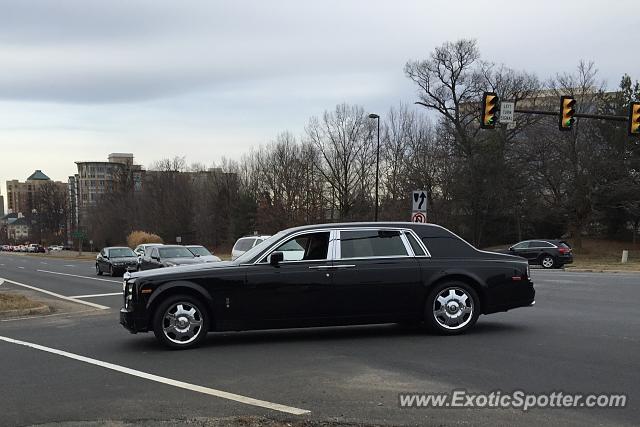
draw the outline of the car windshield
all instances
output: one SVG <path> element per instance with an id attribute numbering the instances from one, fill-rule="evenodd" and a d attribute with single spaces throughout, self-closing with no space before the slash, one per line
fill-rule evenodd
<path id="1" fill-rule="evenodd" d="M 195 255 L 202 256 L 210 256 L 212 255 L 205 247 L 201 246 L 191 246 L 186 248 Z"/>
<path id="2" fill-rule="evenodd" d="M 239 264 L 248 263 L 253 261 L 263 250 L 280 239 L 288 232 L 284 230 L 268 238 L 255 246 L 243 254 L 234 261 Z"/>
<path id="3" fill-rule="evenodd" d="M 159 251 L 161 258 L 193 258 L 194 256 L 187 248 L 183 247 L 168 247 L 164 248 L 160 248 Z"/>
<path id="4" fill-rule="evenodd" d="M 117 248 L 113 249 L 109 249 L 109 256 L 112 257 L 136 257 L 136 254 L 129 248 Z"/>

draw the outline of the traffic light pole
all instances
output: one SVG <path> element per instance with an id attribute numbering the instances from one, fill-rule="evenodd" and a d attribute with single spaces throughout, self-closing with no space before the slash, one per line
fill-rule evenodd
<path id="1" fill-rule="evenodd" d="M 583 118 L 587 118 L 604 120 L 619 121 L 628 121 L 628 116 L 606 115 L 589 114 L 581 113 L 575 113 L 572 117 Z M 559 113 L 557 112 L 538 110 L 529 110 L 515 109 L 514 111 L 517 113 L 529 114 L 542 115 L 546 115 L 558 117 Z"/>

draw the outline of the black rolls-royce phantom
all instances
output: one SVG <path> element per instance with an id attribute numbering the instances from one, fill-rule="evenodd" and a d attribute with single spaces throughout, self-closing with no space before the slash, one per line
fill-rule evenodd
<path id="1" fill-rule="evenodd" d="M 527 261 L 518 257 L 478 250 L 450 231 L 438 225 L 407 223 L 346 223 L 302 226 L 281 231 L 247 252 L 233 262 L 208 263 L 127 274 L 123 284 L 124 305 L 120 312 L 120 323 L 132 333 L 153 331 L 158 340 L 171 348 L 187 348 L 202 343 L 208 331 L 220 331 L 382 323 L 420 323 L 440 334 L 459 334 L 472 327 L 480 315 L 534 304 L 535 293 Z"/>

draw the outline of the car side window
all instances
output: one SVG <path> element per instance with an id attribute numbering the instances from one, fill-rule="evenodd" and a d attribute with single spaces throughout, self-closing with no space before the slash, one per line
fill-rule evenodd
<path id="1" fill-rule="evenodd" d="M 554 246 L 548 242 L 544 241 L 532 241 L 530 245 L 531 248 L 550 248 Z"/>
<path id="2" fill-rule="evenodd" d="M 395 230 L 356 230 L 352 231 L 340 231 L 340 240 L 341 258 L 381 257 L 392 256 L 408 256 L 407 250 L 401 238 L 400 232 Z"/>
<path id="3" fill-rule="evenodd" d="M 154 247 L 151 252 L 151 256 L 152 258 L 156 258 L 159 257 L 159 253 L 158 248 Z"/>
<path id="4" fill-rule="evenodd" d="M 423 249 L 420 245 L 415 237 L 411 233 L 407 232 L 405 234 L 412 248 L 415 255 L 416 256 L 425 256 L 426 254 Z"/>
<path id="5" fill-rule="evenodd" d="M 279 251 L 283 253 L 284 257 L 284 261 L 297 261 L 326 260 L 328 257 L 328 253 L 330 232 L 318 232 L 299 235 L 286 241 L 275 249 L 273 252 Z"/>
<path id="6" fill-rule="evenodd" d="M 514 249 L 524 249 L 529 247 L 530 242 L 526 241 L 527 242 L 521 242 L 513 246 Z"/>

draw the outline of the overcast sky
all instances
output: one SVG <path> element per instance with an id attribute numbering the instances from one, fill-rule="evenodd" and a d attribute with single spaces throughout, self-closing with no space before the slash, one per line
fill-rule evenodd
<path id="1" fill-rule="evenodd" d="M 267 143 L 285 129 L 301 136 L 308 119 L 343 102 L 362 105 L 366 110 L 382 113 L 400 102 L 412 103 L 416 98 L 414 85 L 402 74 L 406 60 L 426 58 L 436 45 L 462 38 L 477 38 L 483 59 L 537 74 L 543 81 L 557 72 L 572 72 L 580 59 L 593 60 L 610 89 L 616 86 L 624 72 L 640 80 L 640 58 L 637 47 L 640 37 L 640 0 L 515 1 L 339 0 L 172 1 L 0 0 L 0 193 L 6 196 L 5 179 L 25 179 L 37 168 L 58 181 L 76 172 L 75 160 L 105 160 L 109 152 L 133 152 L 138 162 L 146 166 L 158 159 L 176 155 L 186 156 L 188 161 L 211 165 L 224 157 L 237 158 L 252 147 Z"/>

